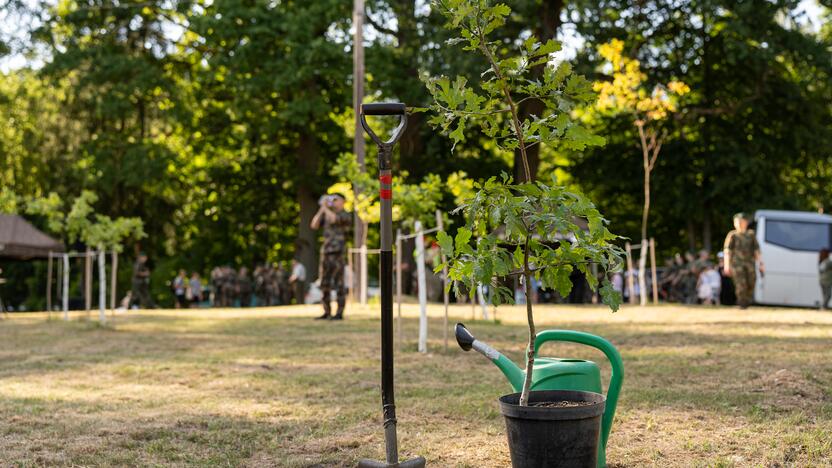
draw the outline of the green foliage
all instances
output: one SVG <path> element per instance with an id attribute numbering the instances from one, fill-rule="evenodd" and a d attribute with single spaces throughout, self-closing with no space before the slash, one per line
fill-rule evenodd
<path id="1" fill-rule="evenodd" d="M 580 151 L 589 146 L 603 145 L 604 140 L 586 129 L 570 115 L 572 111 L 591 102 L 595 97 L 591 83 L 573 71 L 569 62 L 551 63 L 552 55 L 562 47 L 557 41 L 551 40 L 541 43 L 532 35 L 514 50 L 508 49 L 503 42 L 490 36 L 503 25 L 511 10 L 504 4 L 491 5 L 487 0 L 440 0 L 432 4 L 448 17 L 449 26 L 458 31 L 459 36 L 450 40 L 449 44 L 463 44 L 462 50 L 480 53 L 489 64 L 474 87 L 470 86 L 467 78 L 460 76 L 453 79 L 443 76 L 426 79 L 426 84 L 434 100 L 430 107 L 434 114 L 429 121 L 452 139 L 455 145 L 464 140 L 467 127 L 472 124 L 476 125 L 504 151 L 525 151 L 535 145 L 552 145 Z M 527 100 L 536 100 L 543 104 L 544 113 L 521 120 L 518 115 L 518 105 Z M 545 67 L 540 80 L 534 73 L 535 67 Z"/>
<path id="2" fill-rule="evenodd" d="M 589 200 L 579 193 L 570 192 L 554 183 L 548 184 L 542 182 L 515 184 L 504 173 L 500 179 L 493 177 L 482 184 L 476 184 L 476 194 L 459 209 L 466 215 L 467 225 L 459 229 L 454 238 L 442 231 L 438 236 L 440 247 L 448 258 L 449 278 L 462 283 L 473 293 L 478 284 L 489 284 L 495 289 L 494 300 L 496 304 L 514 302 L 513 290 L 494 280 L 512 275 L 528 274 L 540 281 L 543 287 L 557 290 L 564 297 L 572 290 L 570 275 L 576 268 L 582 273 L 593 290 L 597 289 L 600 280 L 591 266 L 596 264 L 602 277 L 600 292 L 602 300 L 616 311 L 621 301 L 620 295 L 612 289 L 606 273 L 618 269 L 621 262 L 621 249 L 610 243 L 618 238 L 607 229 L 607 222 Z"/>
<path id="3" fill-rule="evenodd" d="M 5 186 L 0 189 L 0 213 L 7 214 L 16 214 L 18 210 L 18 198 L 14 191 Z"/>
<path id="4" fill-rule="evenodd" d="M 411 228 L 417 220 L 426 225 L 435 222 L 435 213 L 442 199 L 444 188 L 441 178 L 435 174 L 428 174 L 418 183 L 406 183 L 407 172 L 393 176 L 393 197 L 395 201 L 393 210 L 394 221 L 400 221 L 404 227 Z M 332 170 L 332 174 L 339 182 L 330 188 L 330 192 L 339 192 L 347 197 L 346 209 L 353 211 L 366 223 L 378 223 L 380 208 L 378 196 L 380 182 L 369 174 L 370 170 L 362 171 L 353 153 L 343 153 Z M 357 195 L 353 187 L 358 189 Z"/>
<path id="5" fill-rule="evenodd" d="M 58 234 L 63 234 L 64 230 L 65 215 L 63 211 L 63 201 L 58 194 L 54 192 L 50 192 L 46 197 L 36 197 L 29 200 L 26 204 L 26 214 L 41 216 L 46 219 L 46 225 L 49 231 Z"/>
<path id="6" fill-rule="evenodd" d="M 52 192 L 46 197 L 33 198 L 26 203 L 26 214 L 44 217 L 49 230 L 53 233 L 65 236 L 71 244 L 80 241 L 91 247 L 111 249 L 121 252 L 123 248 L 122 243 L 128 239 L 138 240 L 146 236 L 144 229 L 144 224 L 140 218 L 132 217 L 120 217 L 113 219 L 108 216 L 96 214 L 94 206 L 98 200 L 98 196 L 93 192 L 85 190 L 78 197 L 73 200 L 68 213 L 64 212 L 64 203 L 56 193 Z"/>
<path id="7" fill-rule="evenodd" d="M 680 78 L 691 88 L 673 118 L 656 124 L 657 132 L 668 132 L 652 181 L 651 231 L 663 253 L 705 247 L 715 250 L 731 225 L 731 213 L 765 208 L 830 211 L 832 197 L 827 185 L 832 171 L 832 160 L 828 142 L 832 136 L 832 39 L 795 25 L 805 18 L 798 0 L 759 2 L 713 0 L 668 2 L 656 0 L 635 3 L 627 0 L 578 0 L 570 2 L 570 13 L 587 44 L 598 45 L 617 38 L 627 43 L 626 55 L 639 61 L 648 78 L 644 85 L 652 87 Z M 572 155 L 569 172 L 625 236 L 638 238 L 641 191 L 641 153 L 631 116 L 601 116 L 589 124 L 607 139 L 608 145 Z M 599 66 L 603 60 L 593 46 L 579 54 L 582 70 L 599 80 L 609 79 L 608 71 Z"/>
<path id="8" fill-rule="evenodd" d="M 620 252 L 612 243 L 618 237 L 607 231 L 606 222 L 592 203 L 580 194 L 569 192 L 555 183 L 529 182 L 516 184 L 504 173 L 500 179 L 492 177 L 483 184 L 473 184 L 473 193 L 460 208 L 466 219 L 466 227 L 460 229 L 452 243 L 447 233 L 439 234 L 440 246 L 448 258 L 449 278 L 466 284 L 472 295 L 478 284 L 491 284 L 495 289 L 495 302 L 514 302 L 513 291 L 493 279 L 521 273 L 528 280 L 532 274 L 544 285 L 567 295 L 573 286 L 568 276 L 576 268 L 582 272 L 594 291 L 599 281 L 589 264 L 597 264 L 603 273 L 618 267 Z M 488 39 L 488 35 L 503 24 L 511 10 L 504 4 L 491 5 L 485 0 L 446 0 L 433 3 L 448 17 L 450 27 L 456 29 L 461 35 L 450 43 L 465 43 L 463 50 L 484 55 L 491 65 L 480 85 L 481 94 L 466 86 L 466 78 L 458 77 L 454 80 L 444 77 L 426 80 L 435 101 L 429 108 L 436 113 L 429 121 L 447 132 L 456 142 L 463 141 L 462 132 L 467 122 L 474 120 L 504 149 L 513 150 L 517 145 L 542 143 L 559 144 L 566 142 L 568 147 L 581 148 L 603 142 L 569 116 L 576 104 L 587 104 L 593 100 L 591 85 L 582 77 L 573 73 L 565 61 L 555 68 L 548 65 L 550 54 L 560 49 L 558 42 L 551 41 L 541 44 L 531 37 L 523 43 L 516 55 L 498 58 L 501 45 Z M 545 103 L 545 114 L 519 123 L 517 118 L 516 99 L 539 99 Z M 604 274 L 602 299 L 616 310 L 621 299 L 608 286 L 608 280 Z M 531 68 L 539 65 L 547 66 L 543 81 L 533 81 L 526 78 Z M 587 233 L 577 223 L 579 219 L 587 220 Z M 506 120 L 505 114 L 510 114 L 513 123 Z M 473 235 L 476 240 L 473 247 L 469 242 Z M 463 188 L 459 195 L 469 191 Z"/>

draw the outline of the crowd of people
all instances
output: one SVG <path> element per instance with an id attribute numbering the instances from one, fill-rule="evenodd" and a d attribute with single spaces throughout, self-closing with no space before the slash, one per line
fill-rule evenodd
<path id="1" fill-rule="evenodd" d="M 296 260 L 292 260 L 292 269 L 288 272 L 281 263 L 258 265 L 252 272 L 245 266 L 238 269 L 228 266 L 218 266 L 211 270 L 208 284 L 203 283 L 198 272 L 193 272 L 189 277 L 183 268 L 171 283 L 176 308 L 199 307 L 206 305 L 217 307 L 239 307 L 286 305 L 294 303 L 303 304 L 306 292 L 306 272 L 304 266 Z"/>
<path id="2" fill-rule="evenodd" d="M 695 255 L 690 251 L 683 256 L 677 253 L 673 258 L 667 260 L 665 268 L 661 270 L 658 280 L 658 288 L 659 296 L 663 301 L 687 304 L 726 305 L 733 305 L 736 301 L 732 279 L 725 272 L 724 253 L 720 252 L 714 257 L 709 251 L 703 250 Z"/>

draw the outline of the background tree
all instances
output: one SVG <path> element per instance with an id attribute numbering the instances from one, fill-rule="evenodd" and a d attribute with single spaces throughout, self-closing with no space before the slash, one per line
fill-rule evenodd
<path id="1" fill-rule="evenodd" d="M 830 201 L 812 188 L 830 165 L 828 141 L 832 93 L 828 92 L 831 58 L 828 40 L 799 26 L 805 17 L 797 1 L 739 2 L 717 0 L 668 2 L 582 1 L 569 2 L 568 14 L 587 44 L 601 44 L 618 37 L 628 46 L 623 55 L 637 59 L 647 74 L 646 86 L 650 87 L 680 78 L 692 89 L 677 117 L 662 123 L 668 134 L 651 183 L 653 192 L 663 194 L 652 202 L 653 232 L 664 251 L 671 254 L 673 249 L 709 248 L 729 229 L 731 213 L 762 208 L 816 210 Z M 573 155 L 569 171 L 577 183 L 592 193 L 604 213 L 614 220 L 624 236 L 635 238 L 639 233 L 638 200 L 632 195 L 640 191 L 639 165 L 625 163 L 642 157 L 630 142 L 639 139 L 627 116 L 602 117 L 595 129 L 608 140 L 608 145 Z M 585 47 L 578 56 L 581 69 L 593 75 L 602 60 L 594 48 Z M 818 195 L 807 196 L 807 188 Z"/>
<path id="2" fill-rule="evenodd" d="M 623 56 L 624 42 L 615 39 L 599 47 L 599 55 L 606 60 L 604 67 L 610 69 L 610 79 L 595 82 L 592 88 L 600 93 L 596 106 L 599 111 L 614 114 L 625 114 L 629 116 L 638 130 L 638 136 L 642 154 L 643 182 L 643 205 L 641 221 L 641 244 L 639 262 L 640 303 L 645 306 L 647 302 L 646 273 L 646 260 L 648 253 L 648 221 L 650 209 L 651 195 L 650 187 L 651 175 L 661 151 L 662 145 L 667 135 L 666 130 L 659 129 L 660 122 L 679 109 L 677 99 L 691 91 L 687 85 L 679 81 L 671 81 L 663 86 L 657 86 L 650 90 L 643 86 L 646 76 L 641 70 L 639 61 Z"/>

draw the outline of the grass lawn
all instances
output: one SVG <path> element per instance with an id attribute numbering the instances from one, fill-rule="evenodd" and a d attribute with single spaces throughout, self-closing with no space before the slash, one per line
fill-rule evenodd
<path id="1" fill-rule="evenodd" d="M 383 458 L 379 381 L 379 322 L 372 307 L 362 310 L 354 306 L 343 323 L 311 321 L 317 306 L 242 310 L 150 311 L 117 316 L 113 325 L 101 327 L 76 315 L 70 322 L 47 320 L 44 314 L 13 315 L 0 322 L 0 466 L 354 466 L 360 457 Z M 599 307 L 538 307 L 538 328 L 570 328 L 603 335 L 615 344 L 624 356 L 626 377 L 608 449 L 608 461 L 615 466 L 832 466 L 832 314 L 806 310 L 757 308 L 748 310 L 667 306 L 623 309 L 614 315 Z M 441 307 L 431 308 L 429 355 L 416 353 L 417 306 L 405 306 L 404 339 L 397 357 L 397 396 L 400 448 L 403 455 L 424 455 L 431 466 L 505 467 L 509 464 L 503 421 L 495 399 L 511 389 L 498 370 L 479 354 L 462 352 L 452 340 L 448 352 L 443 351 Z M 476 336 L 518 361 L 525 345 L 524 315 L 520 308 L 500 308 L 497 323 L 471 320 L 471 307 L 452 308 L 452 320 L 463 319 Z M 603 360 L 603 354 L 574 345 L 550 345 L 542 354 Z"/>

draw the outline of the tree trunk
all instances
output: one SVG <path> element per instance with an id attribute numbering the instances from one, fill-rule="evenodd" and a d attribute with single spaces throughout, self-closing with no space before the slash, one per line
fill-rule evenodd
<path id="1" fill-rule="evenodd" d="M 712 228 L 709 210 L 706 203 L 705 213 L 703 215 L 703 249 L 711 253 L 712 245 Z"/>
<path id="2" fill-rule="evenodd" d="M 564 0 L 543 0 L 537 10 L 537 16 L 539 20 L 532 31 L 541 43 L 556 37 L 558 30 L 561 25 L 560 15 L 564 6 Z M 541 116 L 546 109 L 541 101 L 535 99 L 522 102 L 519 106 L 519 115 L 522 120 L 526 120 L 532 115 Z M 531 178 L 535 180 L 540 164 L 540 145 L 533 145 L 526 152 Z M 526 180 L 521 155 L 518 149 L 514 155 L 514 181 Z M 533 72 L 533 79 L 542 77 L 545 65 L 536 66 Z"/>
<path id="3" fill-rule="evenodd" d="M 695 251 L 696 246 L 695 231 L 695 225 L 693 219 L 687 219 L 687 229 L 689 248 L 690 251 Z"/>
<path id="4" fill-rule="evenodd" d="M 526 371 L 524 382 L 519 403 L 522 406 L 527 406 L 533 377 L 535 347 L 536 333 L 533 314 L 531 283 L 532 274 L 529 263 L 529 241 L 532 233 L 528 232 L 527 235 L 524 252 L 524 281 L 528 329 L 529 330 Z"/>
<path id="5" fill-rule="evenodd" d="M 314 183 L 317 179 L 319 152 L 318 147 L 313 135 L 305 132 L 300 134 L 298 153 L 298 174 L 296 179 L 297 189 L 297 200 L 299 207 L 299 221 L 294 254 L 305 267 L 307 271 L 308 281 L 314 281 L 318 276 L 318 263 L 317 236 L 315 231 L 310 226 L 311 221 L 318 209 L 318 206 Z"/>
<path id="6" fill-rule="evenodd" d="M 643 151 L 644 189 L 644 199 L 641 230 L 641 246 L 640 250 L 638 279 L 639 283 L 639 297 L 641 306 L 645 306 L 647 302 L 646 273 L 646 263 L 648 251 L 648 242 L 647 233 L 651 196 L 651 189 L 650 185 L 652 168 L 650 162 L 650 156 L 649 149 L 645 147 Z"/>

